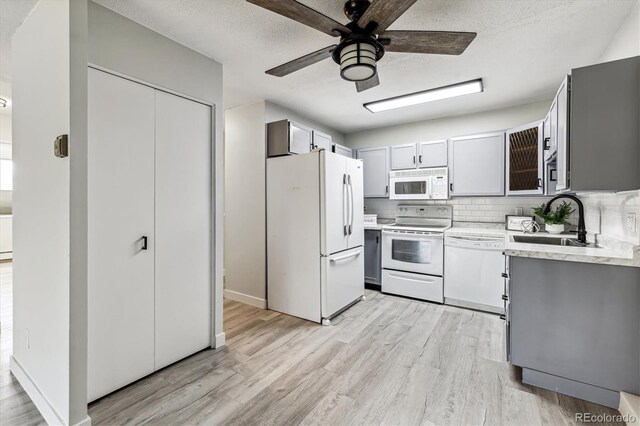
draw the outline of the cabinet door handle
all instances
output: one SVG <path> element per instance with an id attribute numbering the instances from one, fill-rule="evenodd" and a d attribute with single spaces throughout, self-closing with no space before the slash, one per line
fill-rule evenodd
<path id="1" fill-rule="evenodd" d="M 508 300 L 508 296 L 505 294 L 502 295 L 502 300 L 506 301 Z"/>
<path id="2" fill-rule="evenodd" d="M 502 320 L 506 320 L 506 315 L 504 314 L 500 314 L 500 319 Z"/>
<path id="3" fill-rule="evenodd" d="M 453 192 L 453 183 L 450 183 L 449 186 L 450 191 Z"/>
<path id="4" fill-rule="evenodd" d="M 142 239 L 142 243 L 141 250 L 147 250 L 148 248 L 148 237 L 146 236 L 142 236 L 141 241 Z"/>
<path id="5" fill-rule="evenodd" d="M 537 179 L 538 184 L 538 188 L 542 188 L 542 179 L 540 178 Z"/>
<path id="6" fill-rule="evenodd" d="M 389 187 L 387 184 L 386 189 L 386 194 L 390 193 L 389 192 Z"/>
<path id="7" fill-rule="evenodd" d="M 509 278 L 508 275 L 509 274 L 503 273 L 500 275 L 504 278 Z"/>
<path id="8" fill-rule="evenodd" d="M 416 157 L 414 154 L 413 159 L 413 163 L 416 164 Z"/>
<path id="9" fill-rule="evenodd" d="M 420 162 L 418 163 L 422 163 L 422 155 L 419 155 L 418 161 Z"/>
<path id="10" fill-rule="evenodd" d="M 379 236 L 376 236 L 376 244 L 379 244 Z"/>
<path id="11" fill-rule="evenodd" d="M 546 137 L 548 138 L 544 138 L 544 150 L 550 150 L 550 137 Z"/>

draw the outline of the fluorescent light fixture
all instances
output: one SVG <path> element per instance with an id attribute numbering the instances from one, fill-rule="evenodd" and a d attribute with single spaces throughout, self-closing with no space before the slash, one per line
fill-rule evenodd
<path id="1" fill-rule="evenodd" d="M 366 102 L 363 106 L 373 113 L 378 112 L 440 100 L 475 93 L 483 92 L 483 86 L 482 79 L 478 79 L 469 81 L 427 90 L 367 103 Z"/>

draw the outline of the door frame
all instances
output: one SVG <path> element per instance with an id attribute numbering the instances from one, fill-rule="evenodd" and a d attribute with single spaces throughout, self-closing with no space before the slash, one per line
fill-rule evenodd
<path id="1" fill-rule="evenodd" d="M 216 319 L 219 307 L 220 313 L 222 313 L 223 300 L 222 289 L 222 275 L 217 276 L 218 270 L 216 266 L 216 260 L 218 256 L 218 252 L 216 248 L 218 236 L 222 239 L 222 234 L 218 235 L 216 229 L 217 222 L 223 220 L 223 214 L 217 214 L 218 208 L 222 213 L 223 209 L 222 200 L 219 205 L 216 195 L 223 196 L 221 189 L 220 195 L 216 189 L 216 147 L 216 104 L 163 87 L 93 63 L 89 62 L 87 67 L 121 78 L 176 96 L 211 107 L 211 132 L 210 185 L 211 207 L 210 230 L 210 243 L 211 255 L 210 264 L 211 280 L 210 285 L 212 298 L 210 302 L 211 310 L 211 326 L 210 347 L 215 349 L 225 346 L 225 334 L 223 330 L 222 315 L 220 315 L 221 321 L 220 325 L 221 333 L 216 335 Z M 220 255 L 223 256 L 222 249 L 223 245 L 221 244 Z M 222 290 L 220 292 L 216 291 L 218 287 Z"/>

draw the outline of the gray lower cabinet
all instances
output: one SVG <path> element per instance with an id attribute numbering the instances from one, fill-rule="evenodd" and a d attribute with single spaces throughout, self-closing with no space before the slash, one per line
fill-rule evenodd
<path id="1" fill-rule="evenodd" d="M 374 230 L 366 229 L 365 232 L 364 253 L 365 271 L 365 284 L 381 285 L 381 230 Z"/>
<path id="2" fill-rule="evenodd" d="M 507 339 L 511 363 L 523 368 L 523 382 L 615 408 L 619 407 L 619 391 L 640 394 L 640 268 L 515 257 L 509 257 L 507 280 Z"/>

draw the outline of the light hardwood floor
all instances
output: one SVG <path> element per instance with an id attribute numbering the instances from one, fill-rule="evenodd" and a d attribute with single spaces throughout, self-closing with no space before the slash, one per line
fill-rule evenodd
<path id="1" fill-rule="evenodd" d="M 201 352 L 91 404 L 89 410 L 93 424 L 150 424 L 179 425 L 185 424 L 278 425 L 396 424 L 401 425 L 435 424 L 494 425 L 575 424 L 574 413 L 617 414 L 615 410 L 520 384 L 517 370 L 503 361 L 503 322 L 496 316 L 367 291 L 368 300 L 357 304 L 334 320 L 331 326 L 325 327 L 292 317 L 225 300 L 226 348 Z M 11 292 L 3 285 L 1 398 L 0 425 L 41 424 L 42 419 L 8 370 L 8 355 L 11 351 L 10 330 L 6 317 L 11 304 L 5 301 Z M 11 278 L 10 265 L 0 265 L 1 276 Z"/>

